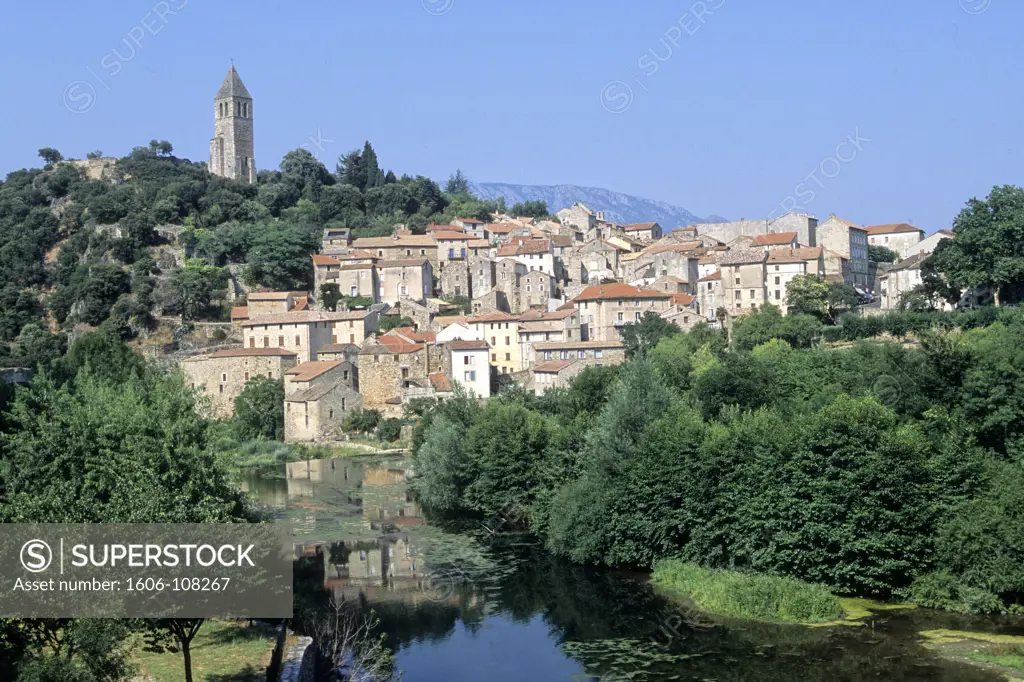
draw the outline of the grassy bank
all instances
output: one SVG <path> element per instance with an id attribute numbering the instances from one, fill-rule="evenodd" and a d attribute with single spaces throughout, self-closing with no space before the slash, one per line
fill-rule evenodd
<path id="1" fill-rule="evenodd" d="M 844 613 L 838 598 L 822 587 L 790 578 L 726 571 L 711 570 L 676 560 L 663 560 L 654 565 L 653 582 L 690 599 L 701 609 L 716 614 L 761 621 L 783 623 L 817 623 L 834 621 L 843 617 Z"/>
<path id="2" fill-rule="evenodd" d="M 1024 637 L 1018 636 L 948 630 L 932 630 L 919 633 L 925 639 L 925 646 L 934 650 L 945 658 L 967 662 L 1003 673 L 1008 679 L 1017 679 L 1024 671 Z"/>
<path id="3" fill-rule="evenodd" d="M 244 468 L 270 466 L 275 466 L 291 462 L 373 454 L 372 450 L 362 446 L 334 445 L 310 445 L 257 440 L 231 444 L 220 451 L 221 460 L 230 468 Z"/>
<path id="4" fill-rule="evenodd" d="M 266 678 L 265 668 L 269 663 L 275 640 L 275 633 L 268 627 L 245 627 L 244 622 L 215 620 L 205 623 L 193 642 L 191 649 L 194 680 L 198 682 L 264 682 Z M 153 682 L 180 682 L 184 677 L 183 659 L 181 653 L 157 653 L 142 651 L 141 646 L 136 649 L 135 660 L 139 667 L 139 673 Z"/>

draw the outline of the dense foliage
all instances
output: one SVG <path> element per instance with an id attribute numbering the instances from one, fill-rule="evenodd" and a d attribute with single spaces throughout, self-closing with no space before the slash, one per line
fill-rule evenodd
<path id="1" fill-rule="evenodd" d="M 170 143 L 155 140 L 122 158 L 106 160 L 103 179 L 87 179 L 84 169 L 52 148 L 41 149 L 44 168 L 11 172 L 0 185 L 0 365 L 37 364 L 44 349 L 48 358 L 59 356 L 66 331 L 79 324 L 112 326 L 123 339 L 151 332 L 158 316 L 174 316 L 189 320 L 226 320 L 231 302 L 226 298 L 232 276 L 248 286 L 299 290 L 311 287 L 310 254 L 319 250 L 324 226 L 353 227 L 355 237 L 389 234 L 397 223 L 422 233 L 430 222 L 445 223 L 460 217 L 488 220 L 502 202 L 483 202 L 470 195 L 468 181 L 460 174 L 445 193 L 437 183 L 423 176 L 398 176 L 381 168 L 371 144 L 341 157 L 333 174 L 305 148 L 286 153 L 278 169 L 261 171 L 256 186 L 208 174 L 205 165 L 173 157 Z"/>
<path id="2" fill-rule="evenodd" d="M 204 523 L 243 522 L 256 519 L 212 448 L 212 426 L 196 409 L 196 397 L 178 374 L 164 374 L 125 345 L 111 329 L 82 336 L 64 355 L 41 362 L 39 374 L 26 386 L 20 387 L 0 420 L 0 522 Z M 130 635 L 146 625 L 132 621 L 28 619 L 0 621 L 0 678 L 27 681 L 115 682 L 133 676 Z"/>
<path id="3" fill-rule="evenodd" d="M 1023 550 L 1020 500 L 1009 492 L 1019 485 L 1024 463 L 1024 350 L 1024 315 L 1009 310 L 986 318 L 992 324 L 947 325 L 948 315 L 934 314 L 930 328 L 918 327 L 916 347 L 863 341 L 836 349 L 811 344 L 801 325 L 821 324 L 812 316 L 787 318 L 769 310 L 737 322 L 731 347 L 722 333 L 703 327 L 665 337 L 645 355 L 616 368 L 588 368 L 566 388 L 550 390 L 539 398 L 518 390 L 506 393 L 482 407 L 462 396 L 426 408 L 414 438 L 418 496 L 433 515 L 496 515 L 521 519 L 557 553 L 579 563 L 650 566 L 667 557 L 715 568 L 730 568 L 790 577 L 822 585 L 843 594 L 916 595 L 921 601 L 953 608 L 992 610 L 1021 604 L 1024 576 L 1013 564 Z"/>

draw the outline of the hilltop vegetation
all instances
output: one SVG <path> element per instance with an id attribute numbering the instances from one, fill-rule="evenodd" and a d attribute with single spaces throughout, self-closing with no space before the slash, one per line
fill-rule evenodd
<path id="1" fill-rule="evenodd" d="M 308 289 L 311 283 L 310 254 L 318 250 L 324 226 L 352 226 L 357 237 L 387 234 L 397 222 L 421 232 L 430 222 L 449 222 L 457 216 L 486 219 L 503 204 L 477 201 L 468 191 L 468 181 L 458 172 L 444 189 L 427 177 L 397 176 L 380 168 L 372 145 L 342 156 L 333 174 L 305 148 L 287 153 L 276 171 L 261 171 L 255 186 L 208 174 L 205 165 L 174 157 L 171 143 L 155 140 L 122 158 L 108 161 L 104 179 L 87 179 L 83 167 L 63 160 L 57 149 L 41 149 L 44 168 L 14 171 L 0 184 L 0 364 L 30 365 L 61 354 L 66 344 L 62 331 L 79 324 L 111 326 L 125 339 L 151 331 L 156 315 L 176 315 L 185 319 L 225 319 L 228 301 L 224 301 L 230 271 L 247 285 L 281 289 Z M 165 245 L 180 249 L 184 256 L 173 268 L 162 267 L 156 249 Z M 101 152 L 88 156 L 102 165 Z"/>

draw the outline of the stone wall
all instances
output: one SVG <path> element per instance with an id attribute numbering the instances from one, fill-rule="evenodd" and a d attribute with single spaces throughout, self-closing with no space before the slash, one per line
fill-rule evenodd
<path id="1" fill-rule="evenodd" d="M 296 365 L 295 356 L 247 356 L 221 357 L 203 356 L 184 360 L 181 364 L 188 385 L 193 388 L 202 389 L 204 395 L 210 400 L 211 416 L 223 419 L 230 418 L 234 412 L 234 401 L 244 388 L 246 381 L 260 376 L 280 380 L 286 371 Z"/>

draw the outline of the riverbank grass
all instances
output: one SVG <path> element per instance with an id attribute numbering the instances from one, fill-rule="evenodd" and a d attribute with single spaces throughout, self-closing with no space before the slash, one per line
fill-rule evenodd
<path id="1" fill-rule="evenodd" d="M 691 600 L 697 607 L 710 613 L 758 621 L 777 623 L 808 624 L 831 622 L 843 618 L 844 612 L 838 598 L 823 587 L 790 578 L 702 568 L 695 564 L 670 559 L 660 561 L 654 565 L 653 582 Z"/>
<path id="2" fill-rule="evenodd" d="M 211 620 L 203 624 L 192 644 L 191 651 L 193 675 L 195 682 L 265 682 L 266 676 L 265 669 L 269 662 L 276 641 L 275 634 L 271 628 L 257 626 L 247 628 L 244 622 Z M 179 682 L 184 679 L 184 667 L 182 653 L 158 653 L 143 651 L 139 641 L 134 656 L 142 679 L 158 682 Z"/>
<path id="3" fill-rule="evenodd" d="M 1003 673 L 1012 680 L 1024 672 L 1024 637 L 989 633 L 946 630 L 929 630 L 920 633 L 925 641 L 925 645 L 948 659 L 965 661 Z"/>

